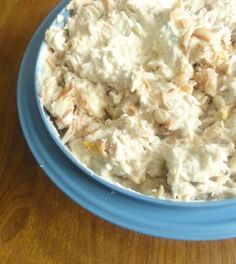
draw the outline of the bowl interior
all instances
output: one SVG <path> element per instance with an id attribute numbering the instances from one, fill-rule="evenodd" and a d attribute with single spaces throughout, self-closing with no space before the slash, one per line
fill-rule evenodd
<path id="1" fill-rule="evenodd" d="M 236 200 L 235 198 L 225 200 L 217 201 L 208 201 L 184 202 L 168 200 L 163 200 L 159 199 L 136 192 L 130 189 L 125 188 L 119 184 L 108 182 L 110 181 L 105 180 L 96 174 L 84 164 L 79 161 L 72 153 L 67 146 L 62 143 L 60 136 L 57 130 L 51 121 L 49 116 L 45 110 L 39 96 L 40 88 L 39 80 L 41 75 L 43 74 L 43 68 L 42 66 L 45 59 L 46 52 L 47 48 L 46 44 L 43 40 L 40 47 L 37 58 L 35 72 L 35 94 L 38 107 L 40 114 L 45 125 L 50 135 L 54 141 L 57 145 L 62 151 L 78 168 L 78 175 L 80 169 L 95 180 L 108 187 L 113 190 L 117 191 L 136 199 L 139 199 L 154 203 L 184 207 L 195 206 L 215 206 L 222 205 L 228 203 L 235 202 Z M 55 19 L 51 25 L 51 27 L 60 28 L 64 26 L 70 15 L 69 10 L 68 12 L 65 7 L 58 15 L 60 16 L 60 19 Z"/>

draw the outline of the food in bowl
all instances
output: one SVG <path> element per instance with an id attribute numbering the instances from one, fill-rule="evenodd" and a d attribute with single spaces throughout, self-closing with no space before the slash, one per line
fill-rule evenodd
<path id="1" fill-rule="evenodd" d="M 163 199 L 183 200 L 184 201 L 222 199 L 236 196 L 236 73 L 236 2 L 232 0 L 203 0 L 199 1 L 187 0 L 178 1 L 170 0 L 105 0 L 101 1 L 83 0 L 73 0 L 67 5 L 70 15 L 63 27 L 52 27 L 46 31 L 45 40 L 47 48 L 42 66 L 43 72 L 38 78 L 40 89 L 39 95 L 42 104 L 49 114 L 63 142 L 75 157 L 102 178 L 143 194 Z"/>

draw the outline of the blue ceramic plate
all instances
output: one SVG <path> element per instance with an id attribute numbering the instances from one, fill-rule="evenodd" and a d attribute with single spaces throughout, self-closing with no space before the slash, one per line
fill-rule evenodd
<path id="1" fill-rule="evenodd" d="M 27 142 L 33 154 L 42 168 L 54 183 L 65 193 L 77 203 L 98 216 L 120 226 L 142 233 L 159 237 L 175 239 L 196 240 L 208 240 L 229 238 L 236 236 L 236 199 L 232 199 L 224 201 L 199 203 L 189 203 L 164 201 L 137 194 L 118 187 L 106 182 L 94 175 L 90 173 L 69 154 L 50 130 L 47 124 L 45 127 L 45 118 L 44 113 L 39 111 L 35 89 L 35 73 L 36 63 L 43 39 L 45 31 L 55 19 L 57 15 L 64 7 L 67 1 L 62 1 L 48 16 L 40 26 L 34 35 L 27 49 L 21 65 L 18 82 L 17 93 L 17 100 L 20 122 Z"/>

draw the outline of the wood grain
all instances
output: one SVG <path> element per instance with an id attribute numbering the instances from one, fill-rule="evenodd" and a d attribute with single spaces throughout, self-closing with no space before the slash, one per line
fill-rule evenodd
<path id="1" fill-rule="evenodd" d="M 158 239 L 134 233 L 120 228 L 99 219 L 78 206 L 70 200 L 50 182 L 38 166 L 27 147 L 22 135 L 17 117 L 16 100 L 16 84 L 19 67 L 24 51 L 34 31 L 48 12 L 59 1 L 53 0 L 0 0 L 0 7 L 0 136 L 0 264 L 23 264 L 46 263 L 53 264 L 68 263 L 91 264 L 95 263 L 102 264 L 144 263 L 173 264 L 221 264 L 236 264 L 236 239 L 222 241 L 204 242 L 186 242 Z"/>

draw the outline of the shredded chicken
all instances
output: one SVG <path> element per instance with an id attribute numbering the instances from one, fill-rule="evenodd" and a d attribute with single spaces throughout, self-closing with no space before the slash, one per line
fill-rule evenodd
<path id="1" fill-rule="evenodd" d="M 235 47 L 236 17 L 236 1 L 232 0 L 144 0 L 71 0 L 67 7 L 71 17 L 62 23 L 54 23 L 47 31 L 45 37 L 45 48 L 43 54 L 42 73 L 39 77 L 41 104 L 48 112 L 62 139 L 62 143 L 66 144 L 76 158 L 98 175 L 112 182 L 117 183 L 141 193 L 159 198 L 189 201 L 194 200 L 225 199 L 236 195 L 236 51 Z"/>

